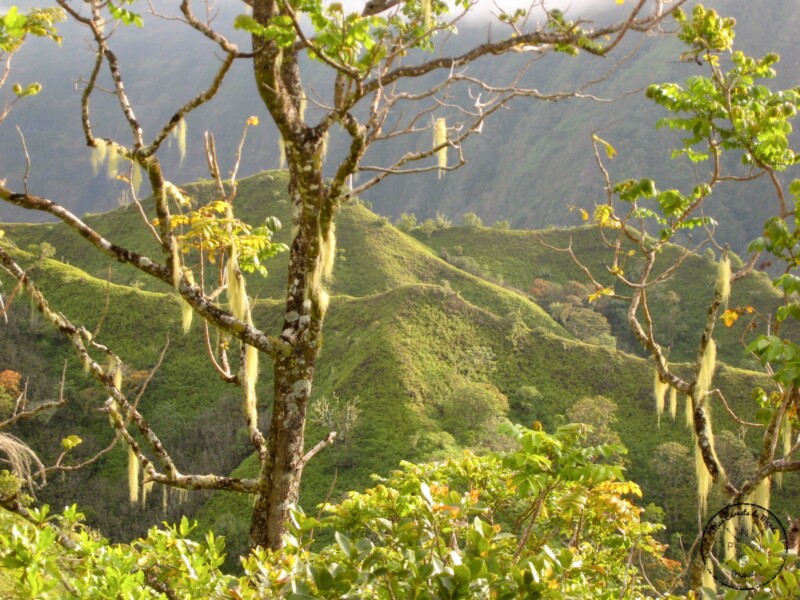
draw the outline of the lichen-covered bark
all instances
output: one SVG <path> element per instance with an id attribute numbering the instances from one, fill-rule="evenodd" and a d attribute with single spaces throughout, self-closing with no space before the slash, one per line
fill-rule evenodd
<path id="1" fill-rule="evenodd" d="M 290 177 L 289 191 L 293 212 L 293 238 L 291 246 L 284 320 L 280 337 L 287 349 L 273 359 L 274 389 L 272 416 L 266 456 L 262 463 L 257 497 L 251 522 L 250 545 L 271 548 L 280 548 L 291 504 L 297 502 L 304 461 L 304 435 L 307 405 L 310 397 L 315 367 L 319 355 L 324 314 L 327 307 L 327 293 L 322 289 L 321 266 L 322 241 L 331 233 L 334 212 L 322 174 L 322 129 L 310 127 L 303 122 L 301 106 L 303 94 L 296 54 L 290 49 L 278 49 L 275 44 L 253 36 L 255 78 L 260 95 L 283 137 Z M 254 2 L 254 18 L 265 25 L 277 9 L 272 1 Z"/>
<path id="2" fill-rule="evenodd" d="M 324 219 L 326 199 L 318 157 L 318 141 L 311 136 L 302 147 L 287 144 L 291 178 L 290 191 L 295 216 L 293 225 L 296 231 L 291 247 L 287 287 L 286 306 L 281 338 L 292 350 L 274 360 L 274 386 L 273 409 L 266 459 L 261 466 L 258 494 L 251 523 L 250 545 L 278 548 L 289 517 L 289 506 L 298 500 L 300 480 L 304 464 L 304 432 L 307 407 L 311 392 L 314 372 L 319 354 L 324 313 L 327 301 L 322 299 L 324 291 L 313 282 L 320 280 L 315 276 L 320 268 L 320 242 L 331 219 Z"/>

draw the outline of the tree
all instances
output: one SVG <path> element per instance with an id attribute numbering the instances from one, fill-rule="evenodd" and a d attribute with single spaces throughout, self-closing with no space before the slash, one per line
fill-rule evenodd
<path id="1" fill-rule="evenodd" d="M 466 227 L 481 227 L 483 224 L 481 219 L 476 213 L 472 212 L 468 212 L 463 215 L 462 220 L 462 224 Z"/>
<path id="2" fill-rule="evenodd" d="M 632 332 L 654 361 L 654 394 L 658 412 L 664 411 L 665 395 L 671 387 L 672 404 L 679 392 L 688 396 L 687 415 L 692 431 L 700 514 L 705 513 L 712 482 L 716 484 L 730 504 L 751 501 L 768 507 L 772 480 L 786 473 L 800 470 L 800 442 L 796 441 L 800 371 L 797 343 L 787 336 L 786 325 L 800 316 L 795 292 L 800 291 L 796 257 L 800 235 L 796 216 L 800 207 L 800 179 L 787 184 L 782 174 L 798 163 L 798 156 L 790 146 L 791 122 L 800 107 L 798 90 L 772 91 L 760 81 L 775 77 L 776 53 L 755 59 L 733 49 L 734 21 L 697 4 L 690 17 L 679 12 L 680 38 L 688 47 L 681 57 L 703 65 L 707 74 L 693 77 L 683 85 L 672 83 L 649 86 L 647 96 L 671 113 L 658 124 L 687 133 L 682 146 L 674 151 L 673 158 L 685 158 L 704 171 L 702 181 L 687 192 L 679 189 L 660 190 L 649 178 L 612 181 L 601 156 L 612 158 L 616 151 L 607 141 L 594 136 L 595 154 L 605 178 L 607 202 L 595 207 L 594 220 L 612 254 L 607 261 L 609 279 L 584 268 L 595 288 L 594 299 L 606 295 L 628 302 L 627 319 Z M 785 293 L 784 304 L 774 316 L 760 319 L 769 335 L 757 335 L 745 350 L 758 357 L 776 384 L 769 393 L 759 388 L 753 391 L 755 419 L 746 419 L 732 410 L 721 391 L 711 387 L 716 366 L 715 329 L 720 321 L 732 327 L 742 315 L 753 314 L 753 307 L 728 307 L 731 285 L 748 275 L 762 253 L 772 254 L 785 271 L 773 284 Z M 661 284 L 707 243 L 722 252 L 703 330 L 697 333 L 696 359 L 688 376 L 671 365 L 661 343 L 675 332 L 658 329 L 650 301 Z M 747 181 L 766 176 L 775 188 L 775 215 L 766 222 L 763 235 L 750 245 L 751 258 L 733 274 L 727 249 L 715 244 L 709 199 L 715 187 L 726 181 Z M 711 403 L 745 430 L 762 432 L 760 451 L 754 461 L 742 460 L 740 451 L 730 451 L 734 438 L 728 433 L 720 446 L 715 440 Z M 695 551 L 690 584 L 695 592 L 712 584 L 706 562 L 712 559 Z M 694 228 L 708 234 L 698 243 L 685 234 Z M 728 155 L 738 158 L 744 169 L 730 171 Z M 570 246 L 562 249 L 580 264 Z"/>
<path id="3" fill-rule="evenodd" d="M 459 441 L 472 445 L 483 442 L 496 431 L 499 422 L 507 416 L 509 406 L 507 398 L 495 387 L 490 384 L 482 383 L 467 380 L 455 385 L 450 397 L 443 407 L 443 427 Z"/>
<path id="4" fill-rule="evenodd" d="M 618 444 L 622 441 L 619 436 L 611 427 L 618 420 L 616 414 L 618 407 L 616 403 L 602 396 L 586 397 L 579 400 L 568 409 L 566 415 L 570 422 L 586 424 L 592 426 L 592 431 L 587 434 L 587 444 L 594 445 Z"/>
<path id="5" fill-rule="evenodd" d="M 663 496 L 658 498 L 659 504 L 667 509 L 668 520 L 674 523 L 680 520 L 691 521 L 692 494 L 695 486 L 693 474 L 693 461 L 689 450 L 685 445 L 675 442 L 664 442 L 657 447 L 650 461 L 654 471 L 660 480 L 670 482 L 668 490 Z"/>
<path id="6" fill-rule="evenodd" d="M 157 222 L 144 224 L 160 244 L 161 258 L 146 256 L 112 243 L 55 201 L 0 186 L 0 197 L 16 206 L 50 213 L 71 227 L 95 249 L 173 287 L 184 303 L 184 322 L 189 328 L 193 314 L 241 344 L 241 369 L 233 372 L 225 344 L 218 346 L 214 367 L 224 380 L 243 387 L 243 416 L 261 468 L 257 479 L 183 474 L 144 417 L 123 393 L 118 379 L 120 359 L 83 329 L 52 310 L 36 286 L 6 251 L 0 249 L 0 263 L 24 287 L 47 319 L 69 338 L 86 369 L 107 389 L 111 399 L 106 405 L 112 422 L 151 482 L 183 489 L 225 489 L 256 496 L 249 536 L 251 546 L 280 548 L 305 464 L 332 439 L 332 435 L 305 451 L 305 422 L 329 299 L 324 283 L 331 275 L 336 253 L 335 217 L 343 203 L 392 175 L 450 171 L 465 164 L 462 144 L 480 131 L 486 119 L 516 97 L 550 100 L 581 96 L 590 83 L 550 95 L 512 83 L 481 81 L 465 69 L 480 58 L 519 53 L 536 58 L 551 51 L 608 56 L 630 32 L 649 32 L 686 1 L 676 0 L 665 11 L 653 10 L 642 0 L 619 22 L 592 28 L 536 1 L 543 26 L 528 11 L 500 12 L 490 40 L 455 56 L 431 55 L 437 36 L 454 31 L 455 24 L 476 8 L 470 0 L 370 0 L 360 13 L 346 13 L 341 3 L 299 0 L 244 0 L 253 12 L 236 17 L 235 26 L 251 35 L 252 49 L 244 50 L 194 12 L 190 0 L 181 1 L 177 18 L 206 38 L 222 58 L 215 76 L 204 91 L 176 106 L 173 117 L 158 128 L 144 128 L 141 108 L 133 103 L 124 84 L 123 67 L 113 49 L 115 25 L 143 25 L 133 3 L 90 0 L 77 8 L 66 0 L 56 0 L 61 8 L 88 32 L 96 56 L 83 90 L 81 118 L 86 145 L 115 173 L 122 164 L 135 201 L 140 179 L 146 179 L 155 202 Z M 270 336 L 254 322 L 245 287 L 245 272 L 264 271 L 263 262 L 283 248 L 270 240 L 278 224 L 272 220 L 259 227 L 236 214 L 236 166 L 227 180 L 221 176 L 212 135 L 206 135 L 208 166 L 220 196 L 207 206 L 193 207 L 163 171 L 158 153 L 172 134 L 185 144 L 185 116 L 214 98 L 235 62 L 250 61 L 261 100 L 280 134 L 290 178 L 288 189 L 293 212 L 284 320 L 279 333 Z M 107 70 L 113 82 L 113 92 L 129 132 L 128 139 L 104 137 L 103 125 L 92 121 L 92 101 L 99 92 L 100 71 Z M 268 438 L 258 426 L 255 385 L 259 355 L 271 361 L 275 381 Z M 431 134 L 434 140 L 380 165 L 363 164 L 365 152 L 399 137 Z M 303 60 L 314 61 L 326 69 L 332 81 L 326 92 L 315 79 L 313 91 L 304 77 Z M 343 154 L 326 156 L 327 140 L 333 131 L 347 138 Z M 220 280 L 212 283 L 203 270 L 212 259 Z M 223 305 L 211 287 L 225 288 L 228 306 Z M 127 429 L 130 423 L 146 442 L 141 446 Z M 248 128 L 259 122 L 253 116 L 245 122 L 242 145 Z"/>
<path id="7" fill-rule="evenodd" d="M 402 213 L 398 220 L 396 221 L 395 226 L 400 230 L 406 233 L 410 232 L 417 227 L 417 216 L 413 213 Z"/>

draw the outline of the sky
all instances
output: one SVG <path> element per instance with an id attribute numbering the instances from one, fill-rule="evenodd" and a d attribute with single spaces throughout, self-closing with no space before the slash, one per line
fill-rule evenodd
<path id="1" fill-rule="evenodd" d="M 616 0 L 547 0 L 547 5 L 552 8 L 569 9 L 573 11 L 588 9 L 598 9 L 613 8 L 618 6 Z M 485 15 L 490 11 L 497 12 L 498 6 L 505 10 L 511 10 L 518 7 L 525 8 L 531 6 L 532 0 L 479 0 L 476 8 L 480 14 Z M 32 2 L 24 0 L 11 1 L 7 0 L 0 0 L 0 12 L 6 12 L 10 6 L 15 5 L 27 6 L 32 5 L 41 6 L 47 4 L 46 2 Z M 346 0 L 342 3 L 347 11 L 360 11 L 365 4 L 365 0 Z M 232 0 L 216 0 L 218 4 L 227 4 Z M 200 6 L 203 0 L 193 0 L 195 5 Z M 138 0 L 141 4 L 145 5 L 144 0 Z M 628 0 L 627 4 L 631 4 L 632 0 Z"/>

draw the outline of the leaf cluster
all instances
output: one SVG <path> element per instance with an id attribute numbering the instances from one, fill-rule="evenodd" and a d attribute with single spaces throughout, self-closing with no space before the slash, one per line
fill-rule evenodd
<path id="1" fill-rule="evenodd" d="M 643 594 L 648 584 L 628 558 L 640 554 L 660 559 L 663 547 L 650 536 L 661 527 L 640 521 L 641 510 L 628 498 L 642 495 L 637 485 L 623 480 L 621 468 L 612 463 L 625 449 L 618 445 L 585 446 L 586 425 L 566 425 L 550 435 L 541 430 L 509 425 L 505 431 L 519 442 L 519 448 L 502 454 L 475 455 L 468 453 L 457 459 L 427 464 L 401 463 L 401 468 L 364 493 L 351 492 L 341 504 L 323 506 L 325 516 L 314 518 L 295 507 L 284 549 L 275 553 L 258 549 L 243 559 L 244 576 L 237 579 L 220 571 L 225 543 L 209 531 L 201 542 L 188 540 L 194 526 L 184 517 L 178 525 L 151 529 L 145 537 L 130 544 L 112 544 L 84 526 L 75 506 L 53 517 L 46 508 L 31 512 L 28 521 L 5 511 L 0 512 L 0 563 L 12 577 L 19 597 L 106 597 L 149 598 L 168 588 L 175 597 L 288 598 L 417 598 L 615 596 L 626 591 Z M 333 542 L 316 551 L 311 548 L 314 530 L 334 530 Z"/>
<path id="2" fill-rule="evenodd" d="M 171 228 L 180 232 L 176 237 L 183 253 L 189 253 L 192 249 L 203 252 L 212 263 L 217 261 L 222 253 L 235 248 L 240 268 L 246 272 L 257 272 L 263 276 L 267 276 L 268 272 L 264 263 L 270 258 L 289 249 L 285 243 L 272 242 L 272 237 L 282 226 L 280 220 L 273 216 L 267 217 L 261 226 L 255 227 L 233 216 L 231 203 L 223 200 L 214 200 L 206 205 L 183 214 L 173 215 L 170 220 Z"/>
<path id="3" fill-rule="evenodd" d="M 19 49 L 27 35 L 49 38 L 60 44 L 61 39 L 56 30 L 55 23 L 65 20 L 64 10 L 56 8 L 33 9 L 26 13 L 22 13 L 17 6 L 11 6 L 6 13 L 0 17 L 0 51 L 12 53 Z"/>

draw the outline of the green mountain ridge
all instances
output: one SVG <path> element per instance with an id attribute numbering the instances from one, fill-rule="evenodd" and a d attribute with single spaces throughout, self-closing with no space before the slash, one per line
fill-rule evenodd
<path id="1" fill-rule="evenodd" d="M 312 404 L 355 401 L 360 415 L 342 441 L 319 454 L 307 465 L 300 501 L 310 511 L 327 497 L 366 487 L 372 473 L 387 473 L 401 461 L 449 457 L 465 447 L 502 447 L 492 424 L 503 417 L 526 423 L 539 420 L 549 429 L 564 421 L 567 410 L 580 398 L 602 395 L 616 402 L 618 422 L 612 426 L 629 449 L 629 475 L 645 489 L 644 504 L 671 497 L 650 459 L 658 445 L 671 440 L 689 446 L 690 436 L 683 424 L 662 416 L 659 429 L 652 400 L 652 367 L 646 360 L 608 347 L 581 342 L 522 291 L 538 276 L 565 283 L 576 277 L 565 257 L 540 245 L 539 238 L 561 248 L 571 236 L 580 255 L 592 255 L 589 229 L 531 232 L 455 227 L 409 237 L 356 202 L 344 207 L 338 221 L 339 250 Z M 14 253 L 61 313 L 92 330 L 102 321 L 98 340 L 114 349 L 125 362 L 125 391 L 134 394 L 169 338 L 165 359 L 140 402 L 140 408 L 184 472 L 253 473 L 246 435 L 240 425 L 238 388 L 221 383 L 209 367 L 200 326 L 185 335 L 180 332 L 180 304 L 166 286 L 154 285 L 123 265 L 111 265 L 64 225 L 4 224 L 3 245 L 18 244 Z M 11 325 L 0 325 L 0 356 L 11 357 L 1 367 L 26 373 L 28 358 L 38 355 L 44 371 L 30 374 L 35 399 L 52 397 L 65 358 L 70 365 L 65 392 L 71 403 L 55 417 L 29 423 L 19 431 L 47 461 L 60 451 L 60 438 L 75 433 L 85 440 L 76 453 L 84 457 L 110 443 L 111 432 L 97 409 L 104 400 L 101 390 L 84 374 L 59 335 L 30 313 L 26 302 L 18 297 L 10 311 Z M 150 495 L 144 506 L 128 504 L 125 482 L 126 453 L 120 446 L 88 469 L 54 479 L 39 497 L 57 505 L 76 500 L 89 515 L 91 523 L 117 538 L 131 537 L 165 518 L 159 489 Z M 178 495 L 167 492 L 167 520 L 184 512 L 201 517 L 201 525 L 228 536 L 231 552 L 242 550 L 248 524 L 249 500 L 234 494 L 191 494 L 182 506 Z M 256 221 L 275 214 L 288 223 L 284 173 L 268 172 L 241 181 L 235 207 Z M 255 321 L 268 332 L 279 328 L 285 255 L 269 263 L 270 277 L 248 277 L 249 294 L 257 298 Z M 134 206 L 86 218 L 113 241 L 158 256 Z M 764 375 L 720 364 L 716 381 L 733 408 L 752 419 L 751 388 L 770 384 Z M 701 304 L 716 265 L 699 256 L 690 264 L 689 283 L 674 280 L 686 314 Z M 752 301 L 767 310 L 774 291 L 764 277 L 752 274 L 734 286 L 732 303 Z M 455 256 L 457 246 L 480 267 L 474 275 L 438 258 L 443 250 Z M 262 361 L 259 391 L 261 413 L 269 411 L 270 368 Z M 198 203 L 213 199 L 213 186 L 208 182 L 184 186 Z M 312 419 L 306 436 L 309 448 L 326 435 L 328 426 Z M 669 515 L 675 531 L 688 531 L 694 522 L 691 512 Z M 774 504 L 780 508 L 799 489 L 788 477 Z M 55 256 L 71 263 L 35 257 L 45 241 L 55 248 Z M 721 410 L 716 418 L 719 430 L 739 431 Z M 735 356 L 733 342 L 723 342 L 721 356 Z M 10 290 L 10 281 L 2 276 L 3 290 Z"/>

